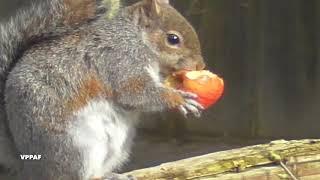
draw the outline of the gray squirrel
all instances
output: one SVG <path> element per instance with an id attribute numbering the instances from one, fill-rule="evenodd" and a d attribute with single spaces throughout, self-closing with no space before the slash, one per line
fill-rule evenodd
<path id="1" fill-rule="evenodd" d="M 143 0 L 127 7 L 119 7 L 119 0 L 43 0 L 19 11 L 10 21 L 0 24 L 0 103 L 1 107 L 0 132 L 0 165 L 20 180 L 72 180 L 133 179 L 135 178 L 113 173 L 128 160 L 139 114 L 147 112 L 158 112 L 175 109 L 179 110 L 183 115 L 192 114 L 199 117 L 203 107 L 195 101 L 196 95 L 171 88 L 163 84 L 164 78 L 178 70 L 200 70 L 205 67 L 197 34 L 191 25 L 169 4 L 169 0 Z M 19 155 L 29 155 L 40 154 L 42 159 L 38 161 L 21 160 Z"/>

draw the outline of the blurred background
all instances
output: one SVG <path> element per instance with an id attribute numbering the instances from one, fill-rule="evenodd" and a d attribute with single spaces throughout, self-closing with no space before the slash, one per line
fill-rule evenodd
<path id="1" fill-rule="evenodd" d="M 223 77 L 225 81 L 225 90 L 224 97 L 214 106 L 209 110 L 205 112 L 201 120 L 192 120 L 187 122 L 187 131 L 217 135 L 241 137 L 288 138 L 320 138 L 320 108 L 320 40 L 320 1 L 316 0 L 227 0 L 177 0 L 171 2 L 193 25 L 199 34 L 208 68 Z"/>
<path id="2" fill-rule="evenodd" d="M 225 90 L 223 98 L 214 106 L 204 112 L 201 119 L 184 119 L 177 114 L 171 113 L 154 114 L 146 116 L 138 137 L 140 144 L 135 147 L 134 154 L 135 165 L 129 165 L 128 169 L 143 167 L 160 163 L 159 158 L 163 162 L 215 151 L 268 141 L 272 139 L 287 138 L 285 139 L 320 138 L 320 40 L 320 0 L 314 0 L 176 0 L 171 0 L 172 4 L 192 23 L 200 37 L 208 69 L 223 77 L 225 84 Z M 26 0 L 0 0 L 0 16 L 2 20 L 14 13 L 17 8 L 29 2 Z M 124 4 L 131 4 L 133 0 L 128 0 Z"/>

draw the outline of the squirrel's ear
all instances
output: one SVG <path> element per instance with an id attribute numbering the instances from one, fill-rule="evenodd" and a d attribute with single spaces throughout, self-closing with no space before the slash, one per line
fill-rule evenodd
<path id="1" fill-rule="evenodd" d="M 151 19 L 156 19 L 160 17 L 164 7 L 164 5 L 168 5 L 169 4 L 169 0 L 143 0 L 138 3 L 137 3 L 129 8 L 130 9 L 129 12 L 132 13 L 133 21 L 136 24 L 138 24 L 142 26 L 147 27 L 150 25 Z"/>
<path id="2" fill-rule="evenodd" d="M 159 15 L 161 12 L 161 7 L 162 9 L 161 5 L 165 4 L 169 4 L 169 0 L 144 0 L 144 2 L 146 6 L 145 11 L 150 11 L 146 13 L 149 13 L 147 14 L 154 15 Z"/>

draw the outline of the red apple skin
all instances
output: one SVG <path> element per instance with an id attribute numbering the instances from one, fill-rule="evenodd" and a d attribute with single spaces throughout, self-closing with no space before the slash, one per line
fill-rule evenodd
<path id="1" fill-rule="evenodd" d="M 209 78 L 203 79 L 200 78 L 196 79 L 190 79 L 185 76 L 183 78 L 183 84 L 181 89 L 185 91 L 194 93 L 198 95 L 197 99 L 195 100 L 198 102 L 206 109 L 215 104 L 219 99 L 222 95 L 224 90 L 224 84 L 223 79 L 215 75 L 215 76 Z"/>

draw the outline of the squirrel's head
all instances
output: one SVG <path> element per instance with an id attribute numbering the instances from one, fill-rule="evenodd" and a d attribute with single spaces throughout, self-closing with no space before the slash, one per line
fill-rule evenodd
<path id="1" fill-rule="evenodd" d="M 205 66 L 202 56 L 200 44 L 197 34 L 194 29 L 182 15 L 169 4 L 169 0 L 144 0 L 129 7 L 129 12 L 132 13 L 133 20 L 137 25 L 143 29 L 143 37 L 146 44 L 158 54 L 160 59 L 161 69 L 165 74 L 180 70 L 202 70 Z"/>

